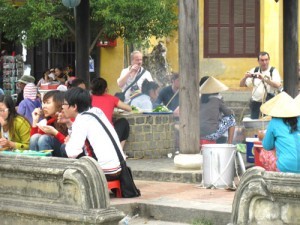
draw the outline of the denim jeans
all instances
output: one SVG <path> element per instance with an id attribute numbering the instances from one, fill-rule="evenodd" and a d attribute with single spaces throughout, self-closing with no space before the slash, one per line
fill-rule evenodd
<path id="1" fill-rule="evenodd" d="M 42 150 L 53 150 L 52 155 L 53 156 L 61 157 L 60 148 L 62 144 L 54 137 L 50 135 L 44 134 L 35 134 L 31 136 L 30 141 L 30 149 L 39 151 Z"/>
<path id="2" fill-rule="evenodd" d="M 258 102 L 256 101 L 250 100 L 250 105 L 251 119 L 259 119 L 260 113 L 260 107 L 262 104 L 262 102 Z"/>

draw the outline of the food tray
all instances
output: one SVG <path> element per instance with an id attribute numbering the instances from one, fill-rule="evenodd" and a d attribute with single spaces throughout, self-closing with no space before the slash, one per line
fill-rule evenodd
<path id="1" fill-rule="evenodd" d="M 52 150 L 37 151 L 31 150 L 12 150 L 14 151 L 4 150 L 6 151 L 1 151 L 0 153 L 10 155 L 15 155 L 32 156 L 51 156 L 52 154 L 51 155 Z"/>

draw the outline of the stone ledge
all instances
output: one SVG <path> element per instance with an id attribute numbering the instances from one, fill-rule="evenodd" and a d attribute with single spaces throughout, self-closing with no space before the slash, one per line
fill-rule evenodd
<path id="1" fill-rule="evenodd" d="M 108 192 L 106 179 L 98 163 L 93 159 L 89 157 L 83 157 L 77 160 L 53 157 L 35 157 L 16 155 L 16 156 L 0 154 L 0 220 L 5 224 L 15 224 L 30 225 L 34 224 L 45 225 L 53 225 L 78 224 L 94 225 L 98 224 L 105 225 L 116 225 L 120 219 L 125 215 L 122 212 L 110 207 L 110 201 Z"/>
<path id="2" fill-rule="evenodd" d="M 300 208 L 299 204 L 300 200 L 300 190 L 299 186 L 300 174 L 291 173 L 269 172 L 265 171 L 262 167 L 254 167 L 247 170 L 242 179 L 235 194 L 230 225 L 264 224 L 300 224 L 300 216 L 299 214 Z"/>

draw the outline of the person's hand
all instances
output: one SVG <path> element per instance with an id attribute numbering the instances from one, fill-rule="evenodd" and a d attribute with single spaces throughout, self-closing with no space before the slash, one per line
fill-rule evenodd
<path id="1" fill-rule="evenodd" d="M 49 134 L 55 136 L 56 136 L 58 132 L 54 127 L 47 125 L 45 126 L 39 126 L 39 127 L 44 133 Z"/>
<path id="2" fill-rule="evenodd" d="M 261 80 L 263 79 L 263 75 L 260 73 L 256 73 L 255 75 L 257 76 L 255 77 Z"/>
<path id="3" fill-rule="evenodd" d="M 35 108 L 32 113 L 33 124 L 39 123 L 38 122 L 39 120 L 42 115 L 43 114 L 42 109 L 38 108 Z"/>
<path id="4" fill-rule="evenodd" d="M 11 143 L 8 139 L 4 138 L 0 138 L 0 146 L 2 146 L 2 148 L 11 148 L 12 146 L 12 141 Z"/>
<path id="5" fill-rule="evenodd" d="M 260 141 L 262 141 L 265 135 L 265 132 L 267 131 L 263 130 L 259 130 L 258 133 L 258 137 Z"/>
<path id="6" fill-rule="evenodd" d="M 135 72 L 139 71 L 140 67 L 138 64 L 135 64 L 131 66 L 129 71 L 131 72 L 129 73 L 137 73 Z"/>
<path id="7" fill-rule="evenodd" d="M 248 71 L 247 71 L 244 76 L 246 78 L 252 77 L 252 73 L 251 73 Z"/>
<path id="8" fill-rule="evenodd" d="M 174 110 L 173 114 L 175 117 L 179 117 L 180 113 L 179 110 L 179 106 Z"/>
<path id="9" fill-rule="evenodd" d="M 70 137 L 69 135 L 65 137 L 64 142 L 65 144 L 69 141 Z"/>

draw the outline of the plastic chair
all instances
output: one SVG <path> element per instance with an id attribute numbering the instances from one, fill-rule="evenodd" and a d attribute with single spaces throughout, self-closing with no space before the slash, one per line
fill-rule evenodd
<path id="1" fill-rule="evenodd" d="M 207 144 L 216 144 L 216 141 L 214 140 L 200 139 L 199 144 L 199 149 L 202 150 L 202 145 Z"/>
<path id="2" fill-rule="evenodd" d="M 109 190 L 116 189 L 116 197 L 118 198 L 122 198 L 121 188 L 120 185 L 120 181 L 118 180 L 113 180 L 115 181 L 110 181 L 106 182 L 108 183 L 108 188 Z"/>

